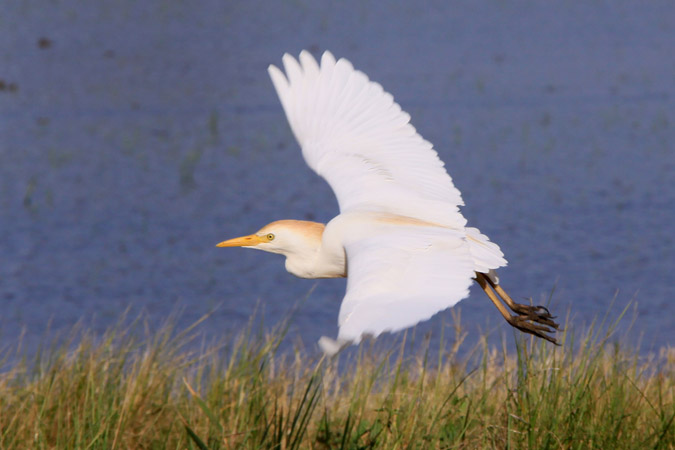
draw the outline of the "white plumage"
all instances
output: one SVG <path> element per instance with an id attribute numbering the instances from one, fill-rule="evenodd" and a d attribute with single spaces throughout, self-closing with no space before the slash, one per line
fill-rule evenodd
<path id="1" fill-rule="evenodd" d="M 409 122 L 410 118 L 377 83 L 370 81 L 366 75 L 354 69 L 349 61 L 342 59 L 336 62 L 330 51 L 323 53 L 320 69 L 311 55 L 304 50 L 300 56 L 300 63 L 287 54 L 282 58 L 288 78 L 275 66 L 269 66 L 269 72 L 296 138 L 300 144 L 306 163 L 330 184 L 337 197 L 341 213 L 357 210 L 380 211 L 420 219 L 447 226 L 462 226 L 466 223 L 457 206 L 463 204 L 461 196 L 430 143 L 422 138 Z"/>
<path id="2" fill-rule="evenodd" d="M 300 221 L 280 221 L 269 224 L 253 235 L 227 240 L 218 246 L 244 246 L 286 255 L 286 268 L 295 275 L 308 278 L 348 276 L 347 289 L 339 314 L 339 332 L 337 341 L 324 337 L 319 343 L 325 352 L 332 354 L 348 343 L 358 343 L 363 335 L 397 331 L 411 326 L 455 304 L 467 295 L 476 272 L 487 274 L 493 287 L 497 282 L 494 269 L 507 265 L 501 250 L 476 228 L 468 228 L 459 208 L 463 204 L 461 196 L 430 143 L 422 138 L 410 123 L 410 118 L 381 86 L 353 67 L 346 59 L 335 60 L 330 52 L 323 53 L 320 67 L 310 53 L 303 51 L 298 61 L 288 54 L 283 57 L 285 74 L 272 64 L 269 72 L 291 127 L 308 165 L 329 183 L 339 201 L 340 214 L 326 225 Z"/>

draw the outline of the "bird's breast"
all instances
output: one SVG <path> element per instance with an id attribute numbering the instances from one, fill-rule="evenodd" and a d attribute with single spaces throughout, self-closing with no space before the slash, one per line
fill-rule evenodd
<path id="1" fill-rule="evenodd" d="M 321 255 L 321 257 L 314 258 L 287 256 L 285 264 L 286 270 L 297 277 L 310 279 L 325 278 L 337 278 L 346 277 L 346 266 L 344 257 L 340 258 L 339 255 Z"/>

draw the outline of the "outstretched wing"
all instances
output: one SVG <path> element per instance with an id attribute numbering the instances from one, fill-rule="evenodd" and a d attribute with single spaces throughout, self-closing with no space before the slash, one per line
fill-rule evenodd
<path id="1" fill-rule="evenodd" d="M 330 51 L 323 54 L 320 67 L 308 51 L 302 51 L 298 61 L 286 53 L 283 58 L 286 76 L 275 66 L 269 66 L 269 73 L 295 136 L 300 144 L 307 164 L 328 182 L 335 193 L 342 213 L 353 211 L 378 211 L 416 218 L 442 225 L 461 228 L 466 222 L 457 207 L 463 204 L 460 192 L 455 188 L 443 164 L 429 142 L 423 139 L 409 122 L 410 117 L 378 83 L 370 81 L 365 74 L 354 69 L 350 62 L 345 59 L 335 60 Z"/>
<path id="2" fill-rule="evenodd" d="M 340 310 L 338 323 L 340 328 L 337 341 L 358 343 L 364 334 L 378 335 L 384 332 L 395 332 L 414 325 L 455 304 L 468 295 L 474 273 L 472 260 L 468 244 L 464 238 L 463 232 L 440 227 L 379 225 L 373 224 L 371 236 L 346 242 L 345 247 L 348 259 L 347 291 Z"/>

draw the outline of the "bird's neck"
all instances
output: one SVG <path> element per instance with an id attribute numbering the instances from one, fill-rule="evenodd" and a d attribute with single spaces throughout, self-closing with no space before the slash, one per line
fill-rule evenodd
<path id="1" fill-rule="evenodd" d="M 337 278 L 346 276 L 346 264 L 343 247 L 333 245 L 330 235 L 324 234 L 324 225 L 317 222 L 297 221 L 306 228 L 308 234 L 304 234 L 305 239 L 299 240 L 293 247 L 293 251 L 285 251 L 286 260 L 285 265 L 288 272 L 300 278 Z"/>

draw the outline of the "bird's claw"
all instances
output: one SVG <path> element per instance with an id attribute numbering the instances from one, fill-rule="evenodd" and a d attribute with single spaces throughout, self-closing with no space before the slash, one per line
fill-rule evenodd
<path id="1" fill-rule="evenodd" d="M 544 333 L 554 333 L 557 331 L 561 331 L 559 325 L 553 320 L 557 317 L 551 315 L 549 310 L 545 306 L 537 305 L 538 306 L 522 304 L 514 302 L 508 294 L 495 282 L 487 276 L 481 273 L 476 273 L 476 280 L 481 287 L 509 324 L 523 332 L 528 333 L 558 345 L 557 340 Z M 502 302 L 503 301 L 516 315 L 511 315 Z"/>
<path id="2" fill-rule="evenodd" d="M 509 306 L 518 316 L 534 322 L 543 324 L 556 330 L 560 331 L 559 325 L 553 320 L 557 316 L 552 316 L 547 308 L 541 305 L 533 306 L 515 303 Z"/>
<path id="3" fill-rule="evenodd" d="M 552 316 L 548 308 L 542 305 L 529 305 L 517 303 L 514 303 L 509 306 L 513 311 L 520 315 L 534 315 L 545 318 L 549 319 L 553 319 L 557 316 Z"/>
<path id="4" fill-rule="evenodd" d="M 506 319 L 510 325 L 522 331 L 546 340 L 556 345 L 559 345 L 555 338 L 544 333 L 554 333 L 559 330 L 559 325 L 552 320 L 552 316 L 549 314 L 546 315 L 538 314 L 534 312 L 538 307 L 531 307 L 534 308 L 527 313 L 519 315 L 513 315 Z M 528 305 L 520 305 L 524 307 Z"/>
<path id="5" fill-rule="evenodd" d="M 507 305 L 517 314 L 506 320 L 514 327 L 522 331 L 536 336 L 558 345 L 557 340 L 544 333 L 554 333 L 560 330 L 559 324 L 554 321 L 556 317 L 551 315 L 549 310 L 545 306 L 539 305 L 529 305 L 512 302 L 513 303 Z"/>

